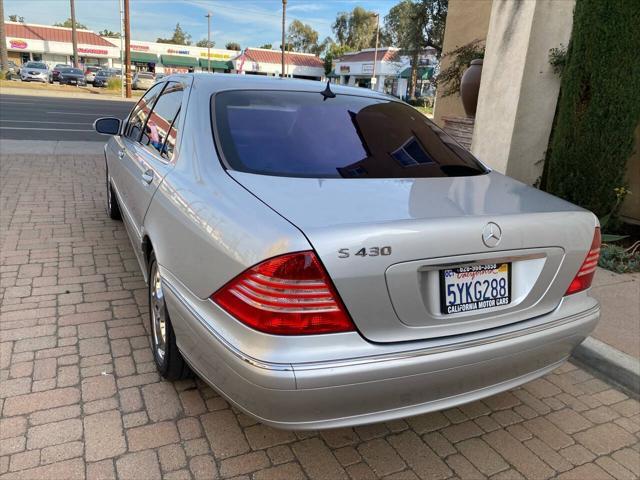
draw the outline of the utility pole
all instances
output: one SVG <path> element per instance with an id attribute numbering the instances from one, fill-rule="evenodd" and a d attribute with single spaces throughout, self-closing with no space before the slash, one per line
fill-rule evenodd
<path id="1" fill-rule="evenodd" d="M 374 59 L 371 85 L 373 90 L 377 90 L 376 85 L 377 81 L 376 76 L 376 69 L 378 49 L 379 37 L 379 20 L 380 18 L 379 13 L 374 13 L 377 20 L 376 33 L 375 49 L 374 54 Z"/>
<path id="2" fill-rule="evenodd" d="M 78 68 L 77 33 L 76 28 L 75 5 L 74 0 L 70 0 L 70 4 L 72 29 L 72 35 L 73 57 L 73 64 L 74 68 Z"/>
<path id="3" fill-rule="evenodd" d="M 207 72 L 209 73 L 211 70 L 210 59 L 211 37 L 211 14 L 209 11 L 205 17 L 207 18 L 208 24 L 207 48 Z"/>
<path id="4" fill-rule="evenodd" d="M 131 98 L 132 94 L 131 89 L 131 67 L 130 44 L 130 23 L 129 4 L 129 0 L 124 0 L 124 19 L 125 41 L 125 50 L 124 54 L 125 60 L 125 69 L 124 74 L 126 93 L 126 98 Z"/>
<path id="5" fill-rule="evenodd" d="M 281 44 L 282 42 L 281 49 L 281 77 L 284 78 L 285 74 L 285 50 L 286 46 L 285 41 L 285 32 L 286 14 L 286 10 L 287 0 L 282 0 L 283 9 L 282 14 L 282 39 Z"/>
<path id="6" fill-rule="evenodd" d="M 121 98 L 125 98 L 125 93 L 124 70 L 124 31 L 123 8 L 123 4 L 122 0 L 118 0 L 120 17 L 120 30 L 119 28 L 120 36 L 120 68 Z"/>
<path id="7" fill-rule="evenodd" d="M 0 0 L 0 72 L 4 73 L 9 71 L 8 56 L 6 42 L 6 36 L 4 15 L 4 11 L 3 0 Z"/>

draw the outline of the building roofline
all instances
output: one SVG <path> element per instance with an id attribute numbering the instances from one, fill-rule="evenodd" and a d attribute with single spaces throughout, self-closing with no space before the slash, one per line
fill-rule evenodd
<path id="1" fill-rule="evenodd" d="M 34 27 L 47 28 L 63 30 L 67 30 L 71 31 L 73 29 L 70 27 L 66 27 L 49 25 L 39 24 L 28 22 L 19 22 L 5 21 L 5 25 L 11 24 L 14 25 L 21 25 L 27 27 Z M 76 32 L 81 32 L 92 33 L 96 35 L 101 36 L 93 30 L 76 28 Z"/>

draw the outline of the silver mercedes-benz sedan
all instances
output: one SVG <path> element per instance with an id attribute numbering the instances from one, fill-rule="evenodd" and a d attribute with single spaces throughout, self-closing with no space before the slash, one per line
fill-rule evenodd
<path id="1" fill-rule="evenodd" d="M 598 259 L 600 239 L 597 219 L 592 213 L 490 170 L 418 111 L 392 97 L 367 90 L 308 81 L 225 74 L 190 74 L 167 76 L 147 91 L 124 122 L 110 117 L 96 121 L 96 131 L 112 135 L 105 147 L 107 213 L 114 219 L 122 218 L 149 287 L 149 329 L 157 370 L 168 379 L 182 378 L 192 369 L 233 404 L 266 424 L 287 429 L 318 429 L 391 420 L 455 406 L 513 388 L 555 369 L 593 329 L 599 317 L 599 305 L 588 293 Z"/>

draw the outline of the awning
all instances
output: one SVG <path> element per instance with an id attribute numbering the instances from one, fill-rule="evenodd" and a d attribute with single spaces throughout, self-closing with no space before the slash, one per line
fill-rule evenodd
<path id="1" fill-rule="evenodd" d="M 156 54 L 133 51 L 130 51 L 131 62 L 146 63 L 158 63 L 158 57 Z"/>
<path id="2" fill-rule="evenodd" d="M 427 80 L 433 75 L 434 67 L 418 67 L 417 77 L 418 79 Z M 411 67 L 408 67 L 400 73 L 400 78 L 409 78 L 411 74 Z"/>
<path id="3" fill-rule="evenodd" d="M 198 60 L 193 57 L 184 56 L 168 55 L 161 55 L 161 61 L 163 65 L 168 66 L 173 66 L 194 67 L 198 66 Z"/>
<path id="4" fill-rule="evenodd" d="M 210 64 L 212 69 L 218 69 L 231 70 L 235 68 L 233 61 L 215 60 L 211 59 Z M 200 67 L 204 68 L 208 68 L 208 62 L 206 58 L 200 58 L 199 61 Z"/>

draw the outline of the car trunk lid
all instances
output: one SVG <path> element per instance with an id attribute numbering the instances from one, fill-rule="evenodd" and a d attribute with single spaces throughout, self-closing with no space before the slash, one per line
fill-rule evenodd
<path id="1" fill-rule="evenodd" d="M 317 179 L 269 176 L 233 171 L 229 175 L 302 231 L 318 254 L 361 334 L 373 342 L 396 342 L 455 335 L 501 326 L 548 313 L 558 305 L 568 285 L 579 268 L 593 236 L 594 220 L 593 215 L 569 203 L 494 172 L 477 176 L 410 179 Z M 443 313 L 440 302 L 441 270 L 456 266 L 510 263 L 511 303 L 480 310 L 449 314 Z M 491 249 L 483 241 L 482 231 L 490 221 L 501 229 L 500 243 Z"/>

